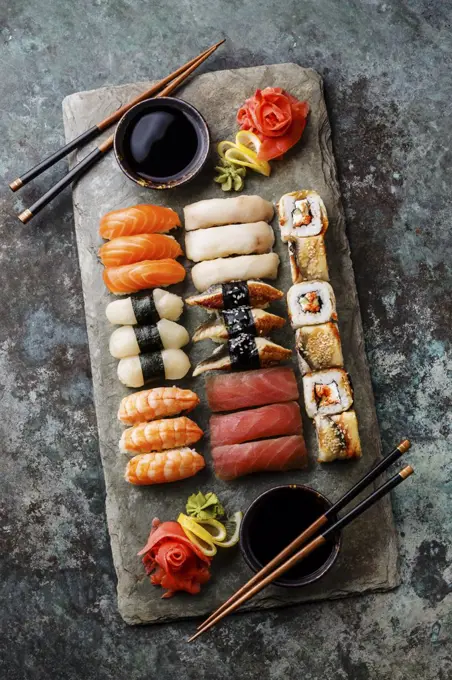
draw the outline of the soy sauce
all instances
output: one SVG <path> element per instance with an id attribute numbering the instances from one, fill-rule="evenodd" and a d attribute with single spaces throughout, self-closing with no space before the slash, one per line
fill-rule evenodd
<path id="1" fill-rule="evenodd" d="M 185 113 L 173 107 L 161 106 L 163 107 L 146 112 L 139 116 L 130 125 L 124 145 L 126 160 L 139 176 L 146 180 L 164 179 L 176 175 L 188 167 L 195 156 L 198 149 L 198 137 L 194 125 Z"/>
<path id="2" fill-rule="evenodd" d="M 327 509 L 322 498 L 297 488 L 288 488 L 277 489 L 260 504 L 249 525 L 249 548 L 261 567 L 265 565 L 293 540 Z M 285 583 L 300 579 L 312 574 L 322 567 L 328 559 L 334 549 L 334 543 L 330 541 L 322 545 L 280 577 L 276 582 Z"/>

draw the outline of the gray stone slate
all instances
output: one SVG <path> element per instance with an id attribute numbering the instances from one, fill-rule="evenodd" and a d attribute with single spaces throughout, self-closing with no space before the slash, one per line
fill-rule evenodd
<path id="1" fill-rule="evenodd" d="M 129 391 L 116 379 L 116 361 L 109 356 L 108 339 L 112 329 L 105 318 L 104 309 L 112 298 L 102 283 L 102 268 L 97 259 L 99 217 L 107 211 L 140 202 L 152 202 L 168 205 L 180 212 L 185 203 L 224 194 L 211 180 L 215 158 L 214 145 L 208 165 L 194 182 L 169 192 L 152 192 L 138 188 L 121 173 L 112 152 L 74 187 L 73 197 L 76 233 L 82 278 L 100 444 L 107 493 L 106 508 L 114 561 L 118 579 L 118 609 L 128 624 L 154 623 L 204 615 L 217 606 L 250 576 L 238 550 L 221 554 L 213 561 L 212 578 L 197 597 L 180 594 L 169 600 L 160 600 L 161 591 L 150 584 L 136 555 L 147 539 L 152 518 L 173 519 L 182 510 L 187 496 L 198 489 L 216 491 L 230 510 L 245 509 L 259 493 L 275 485 L 289 481 L 310 484 L 335 500 L 382 454 L 354 279 L 331 142 L 331 134 L 319 74 L 291 63 L 207 73 L 191 80 L 177 95 L 194 104 L 206 117 L 214 142 L 233 137 L 236 129 L 235 113 L 239 105 L 258 87 L 280 86 L 311 103 L 311 115 L 301 143 L 286 156 L 283 163 L 273 162 L 271 178 L 249 174 L 245 192 L 259 194 L 269 200 L 277 200 L 281 194 L 299 188 L 312 187 L 323 196 L 331 221 L 326 240 L 332 284 L 335 290 L 346 366 L 352 377 L 364 455 L 361 461 L 321 467 L 315 462 L 316 448 L 312 424 L 305 418 L 305 434 L 312 461 L 308 471 L 250 476 L 227 484 L 216 479 L 211 469 L 208 436 L 196 448 L 206 456 L 207 468 L 195 478 L 163 487 L 133 488 L 124 481 L 123 472 L 127 458 L 118 452 L 117 442 L 122 428 L 115 417 L 120 399 Z M 396 540 L 389 498 L 384 500 L 344 531 L 343 549 L 335 566 L 321 582 L 303 589 L 268 588 L 248 604 L 249 609 L 267 608 L 320 599 L 341 597 L 373 590 L 387 590 L 399 584 Z M 63 108 L 66 136 L 68 141 L 148 86 L 147 82 L 74 94 L 64 99 Z M 181 385 L 196 390 L 203 402 L 191 415 L 207 431 L 209 412 L 204 399 L 203 377 L 181 381 Z M 286 248 L 277 237 L 276 249 L 282 258 L 278 286 L 287 290 L 291 282 Z M 190 333 L 205 317 L 205 312 L 189 309 L 182 318 Z M 213 347 L 206 342 L 188 349 L 193 365 L 206 356 Z M 293 347 L 293 335 L 289 328 L 274 334 L 275 341 Z M 189 275 L 184 283 L 170 289 L 184 295 L 194 292 Z M 287 316 L 284 302 L 273 305 L 272 310 Z M 72 157 L 72 164 L 86 154 L 86 148 Z"/>

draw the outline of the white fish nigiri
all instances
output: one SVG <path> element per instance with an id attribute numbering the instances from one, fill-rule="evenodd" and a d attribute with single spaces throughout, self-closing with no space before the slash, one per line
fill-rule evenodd
<path id="1" fill-rule="evenodd" d="M 159 352 L 155 352 L 122 358 L 119 362 L 117 372 L 119 380 L 128 387 L 140 387 L 152 380 L 160 378 L 170 380 L 177 380 L 183 378 L 188 372 L 190 368 L 190 362 L 188 356 L 180 349 L 165 349 Z"/>
<path id="2" fill-rule="evenodd" d="M 184 208 L 185 229 L 188 231 L 220 225 L 255 222 L 262 220 L 267 222 L 272 219 L 274 212 L 273 204 L 256 195 L 243 195 L 237 197 L 212 199 L 199 201 L 189 205 Z"/>
<path id="3" fill-rule="evenodd" d="M 211 286 L 218 283 L 225 283 L 233 281 L 245 281 L 249 279 L 276 279 L 277 277 L 279 262 L 279 257 L 277 253 L 269 253 L 261 255 L 248 255 L 229 258 L 221 258 L 213 260 L 201 262 L 195 265 L 191 270 L 193 282 L 198 291 L 202 292 L 207 290 Z"/>
<path id="4" fill-rule="evenodd" d="M 123 326 L 115 330 L 110 337 L 109 349 L 112 356 L 118 359 L 143 353 L 155 351 L 163 349 L 178 349 L 185 345 L 189 342 L 189 335 L 186 329 L 182 326 L 172 321 L 165 319 L 161 319 L 156 325 L 142 326 Z"/>
<path id="5" fill-rule="evenodd" d="M 272 227 L 263 221 L 253 223 L 229 225 L 187 232 L 185 237 L 186 257 L 191 260 L 196 262 L 234 255 L 262 254 L 271 251 L 275 239 Z"/>
<path id="6" fill-rule="evenodd" d="M 144 295 L 136 295 L 116 300 L 108 304 L 106 308 L 106 315 L 111 324 L 118 325 L 143 325 L 156 324 L 159 320 L 164 318 L 173 321 L 177 321 L 181 316 L 183 309 L 183 301 L 181 297 L 160 288 L 156 288 L 151 293 Z"/>

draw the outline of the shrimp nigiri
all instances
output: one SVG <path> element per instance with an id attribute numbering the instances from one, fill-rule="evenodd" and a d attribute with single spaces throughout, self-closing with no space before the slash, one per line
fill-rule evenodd
<path id="1" fill-rule="evenodd" d="M 162 234 L 140 234 L 116 238 L 102 245 L 98 252 L 99 257 L 106 268 L 130 264 L 145 260 L 158 260 L 170 258 L 176 258 L 182 255 L 183 252 L 179 244 L 173 237 Z"/>
<path id="2" fill-rule="evenodd" d="M 195 451 L 189 448 L 184 448 L 168 450 L 168 451 L 140 454 L 135 456 L 128 462 L 125 473 L 125 479 L 132 484 L 137 485 L 148 485 L 171 482 L 181 480 L 193 476 L 206 465 L 203 457 Z"/>
<path id="3" fill-rule="evenodd" d="M 158 387 L 152 389 L 144 390 L 130 394 L 123 398 L 120 405 L 118 413 L 118 419 L 125 424 L 130 425 L 141 422 L 177 415 L 181 413 L 186 413 L 194 409 L 201 402 L 196 393 L 190 390 L 177 387 Z"/>
<path id="4" fill-rule="evenodd" d="M 144 204 L 137 205 L 109 212 L 101 218 L 99 232 L 101 237 L 107 240 L 122 236 L 129 236 L 129 235 L 170 231 L 172 228 L 180 226 L 180 219 L 176 212 L 166 207 Z"/>
<path id="5" fill-rule="evenodd" d="M 124 265 L 119 267 L 110 267 L 104 270 L 103 275 L 103 279 L 106 286 L 112 293 L 121 295 L 159 286 L 166 286 L 180 282 L 184 279 L 186 273 L 184 267 L 175 260 L 171 259 L 164 259 L 160 260 L 146 260 L 128 265 Z"/>
<path id="6" fill-rule="evenodd" d="M 149 423 L 139 423 L 128 429 L 123 432 L 119 443 L 119 447 L 122 452 L 145 453 L 159 451 L 187 446 L 196 442 L 203 436 L 203 431 L 197 424 L 187 417 L 183 416 L 177 418 L 157 420 Z"/>

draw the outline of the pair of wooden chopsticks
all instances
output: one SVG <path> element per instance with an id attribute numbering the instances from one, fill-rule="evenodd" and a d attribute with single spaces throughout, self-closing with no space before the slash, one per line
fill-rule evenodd
<path id="1" fill-rule="evenodd" d="M 161 97 L 169 95 L 226 40 L 223 39 L 196 57 L 185 64 L 152 87 L 135 98 L 100 122 L 89 129 L 45 159 L 23 175 L 9 184 L 11 190 L 16 191 L 73 151 L 93 139 L 121 118 L 123 114 L 135 105 L 144 100 L 154 96 Z M 25 224 L 34 216 L 67 186 L 79 178 L 113 147 L 114 136 L 113 134 L 93 150 L 35 203 L 19 215 L 19 219 Z"/>
<path id="2" fill-rule="evenodd" d="M 378 463 L 358 482 L 321 516 L 257 573 L 243 586 L 205 620 L 198 628 L 198 632 L 187 641 L 193 641 L 228 615 L 308 555 L 326 542 L 336 533 L 352 521 L 413 473 L 413 467 L 407 466 L 368 496 L 306 545 L 301 547 L 333 517 L 354 499 L 363 490 L 410 448 L 411 444 L 408 440 L 404 440 Z"/>

